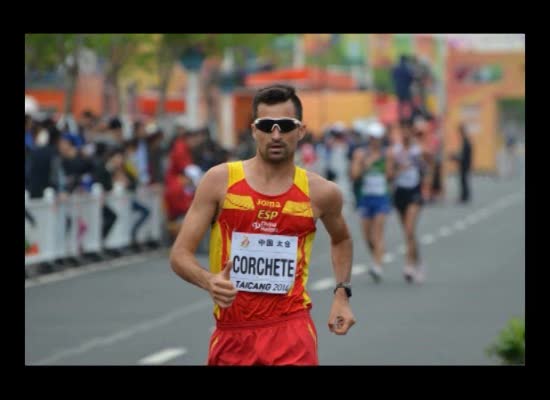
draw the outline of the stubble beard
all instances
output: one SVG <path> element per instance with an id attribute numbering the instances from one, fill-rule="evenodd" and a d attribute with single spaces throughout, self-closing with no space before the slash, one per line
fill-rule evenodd
<path id="1" fill-rule="evenodd" d="M 281 155 L 270 155 L 269 150 L 269 146 L 267 146 L 263 149 L 259 149 L 258 153 L 262 159 L 264 161 L 271 164 L 277 165 L 282 164 L 289 161 L 289 160 L 293 160 L 294 156 L 294 152 L 290 151 L 286 145 L 281 150 Z"/>

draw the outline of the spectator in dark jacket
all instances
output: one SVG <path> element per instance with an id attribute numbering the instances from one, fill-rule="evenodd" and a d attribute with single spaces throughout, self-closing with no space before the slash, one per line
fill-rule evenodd
<path id="1" fill-rule="evenodd" d="M 408 57 L 405 55 L 401 55 L 399 63 L 392 69 L 392 76 L 394 87 L 399 103 L 399 119 L 411 118 L 410 113 L 412 105 L 412 97 L 411 88 L 414 78 L 413 72 L 408 63 Z"/>
<path id="2" fill-rule="evenodd" d="M 55 182 L 57 173 L 54 161 L 56 157 L 56 145 L 59 133 L 54 127 L 49 130 L 43 129 L 36 135 L 35 145 L 28 155 L 29 168 L 28 187 L 31 198 L 41 198 L 46 187 L 56 187 Z"/>
<path id="3" fill-rule="evenodd" d="M 116 154 L 123 154 L 123 149 L 115 149 L 106 154 L 106 147 L 100 147 L 100 156 L 95 160 L 94 171 L 94 181 L 102 185 L 104 193 L 110 192 L 113 187 L 113 173 L 115 168 L 114 163 L 110 161 L 112 160 Z M 105 239 L 108 235 L 117 219 L 116 213 L 106 203 L 102 198 L 102 239 Z"/>
<path id="4" fill-rule="evenodd" d="M 71 193 L 76 189 L 81 188 L 82 182 L 82 177 L 86 174 L 92 174 L 94 165 L 91 160 L 83 157 L 78 150 L 70 135 L 62 135 L 58 143 L 58 150 L 61 157 L 61 169 L 62 175 L 58 183 L 58 188 L 61 193 Z"/>
<path id="5" fill-rule="evenodd" d="M 459 127 L 459 132 L 462 140 L 460 152 L 455 157 L 455 161 L 458 163 L 460 180 L 459 179 L 460 187 L 460 196 L 458 200 L 459 203 L 467 203 L 471 200 L 470 181 L 470 175 L 472 160 L 472 156 L 473 150 L 471 141 L 469 137 L 466 125 L 463 122 Z"/>

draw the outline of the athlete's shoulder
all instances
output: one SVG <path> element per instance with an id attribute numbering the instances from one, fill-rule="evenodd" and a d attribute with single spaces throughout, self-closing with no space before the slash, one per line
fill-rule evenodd
<path id="1" fill-rule="evenodd" d="M 226 162 L 214 166 L 207 170 L 204 176 L 205 178 L 208 177 L 211 179 L 215 179 L 220 177 L 227 176 L 228 168 L 228 162 Z"/>
<path id="2" fill-rule="evenodd" d="M 310 197 L 314 202 L 318 202 L 322 203 L 329 202 L 337 200 L 342 196 L 340 188 L 336 183 L 330 181 L 316 173 L 315 172 L 307 171 L 308 178 L 310 191 Z"/>
<path id="3" fill-rule="evenodd" d="M 212 167 L 206 171 L 201 180 L 201 184 L 210 188 L 221 188 L 225 189 L 228 179 L 228 163 L 223 163 Z"/>

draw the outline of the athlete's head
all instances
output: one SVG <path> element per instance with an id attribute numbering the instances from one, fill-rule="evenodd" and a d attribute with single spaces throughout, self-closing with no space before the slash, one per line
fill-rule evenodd
<path id="1" fill-rule="evenodd" d="M 252 134 L 257 144 L 257 152 L 263 160 L 273 163 L 279 163 L 294 159 L 294 155 L 298 142 L 306 134 L 306 127 L 302 122 L 302 105 L 293 88 L 285 85 L 274 85 L 259 90 L 253 101 L 253 113 Z"/>
<path id="2" fill-rule="evenodd" d="M 400 127 L 402 138 L 404 144 L 409 144 L 413 138 L 414 134 L 413 126 L 412 122 L 408 119 L 404 119 L 400 121 Z"/>

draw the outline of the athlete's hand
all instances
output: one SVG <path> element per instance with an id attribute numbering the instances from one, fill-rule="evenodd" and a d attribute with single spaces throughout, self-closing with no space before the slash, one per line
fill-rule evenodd
<path id="1" fill-rule="evenodd" d="M 369 169 L 377 160 L 381 158 L 379 154 L 370 154 L 365 160 L 365 169 Z"/>
<path id="2" fill-rule="evenodd" d="M 336 293 L 330 312 L 328 326 L 330 331 L 338 335 L 345 335 L 348 331 L 356 322 L 355 318 L 352 312 L 347 298 L 344 299 L 339 297 L 342 294 Z"/>
<path id="3" fill-rule="evenodd" d="M 226 308 L 230 306 L 236 297 L 238 291 L 230 280 L 230 271 L 232 267 L 232 261 L 228 261 L 220 273 L 212 275 L 209 281 L 209 293 L 216 304 L 223 308 Z"/>

